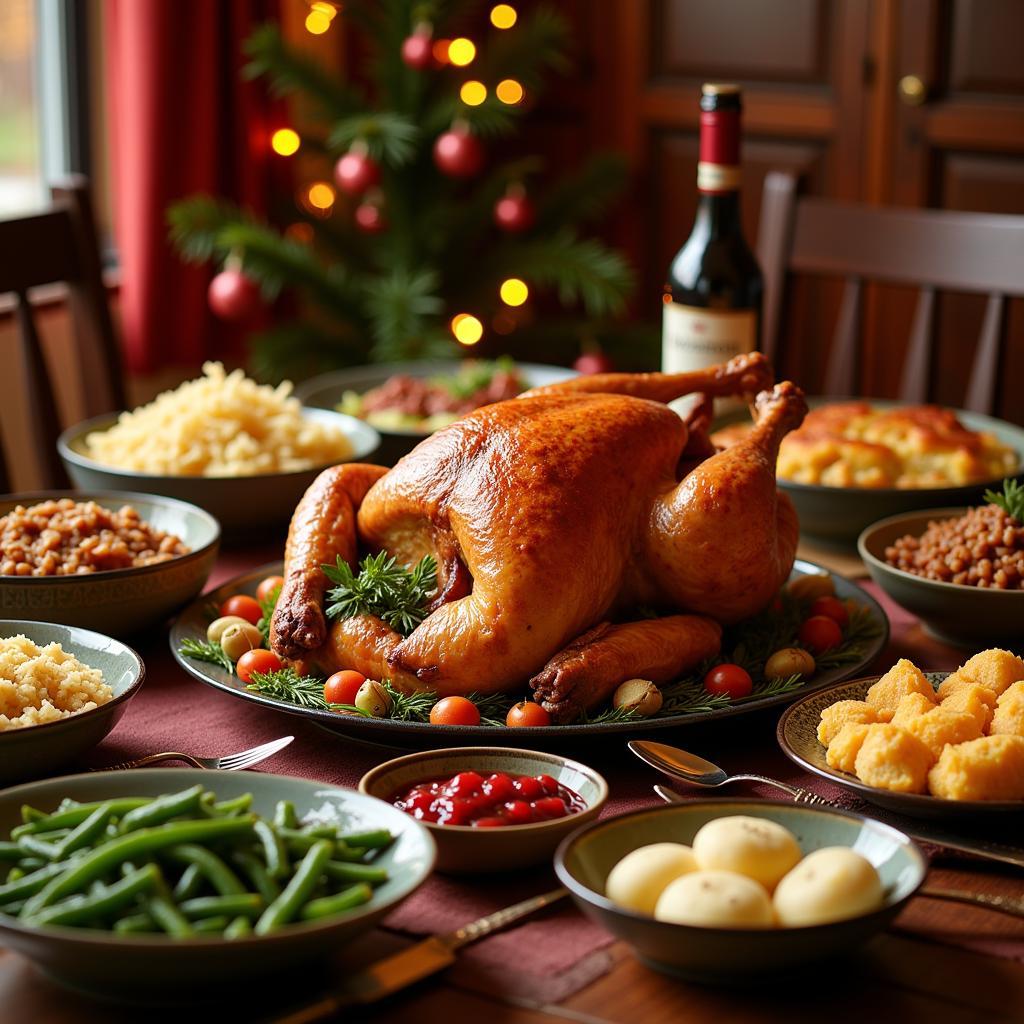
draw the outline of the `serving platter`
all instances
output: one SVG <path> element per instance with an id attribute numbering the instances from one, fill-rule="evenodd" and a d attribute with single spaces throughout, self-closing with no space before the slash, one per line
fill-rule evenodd
<path id="1" fill-rule="evenodd" d="M 889 628 L 887 617 L 876 601 L 852 582 L 832 573 L 838 598 L 853 599 L 865 606 L 871 622 L 877 629 L 856 662 L 823 671 L 798 689 L 758 694 L 712 709 L 653 717 L 528 728 L 436 725 L 424 722 L 377 719 L 299 706 L 249 691 L 237 677 L 217 666 L 181 655 L 180 648 L 185 640 L 204 641 L 212 609 L 234 594 L 255 594 L 259 580 L 282 572 L 282 562 L 274 562 L 238 576 L 196 600 L 180 615 L 171 628 L 169 639 L 172 652 L 183 669 L 199 681 L 238 698 L 310 720 L 332 732 L 370 742 L 417 749 L 461 745 L 495 744 L 531 748 L 560 747 L 568 743 L 640 734 L 707 723 L 788 703 L 798 696 L 824 689 L 862 672 L 879 655 L 888 640 Z M 811 562 L 797 559 L 790 579 L 828 571 Z"/>
<path id="2" fill-rule="evenodd" d="M 941 798 L 926 794 L 898 793 L 869 786 L 853 775 L 830 767 L 826 761 L 826 750 L 817 739 L 817 730 L 822 710 L 838 701 L 847 700 L 863 701 L 869 688 L 881 677 L 873 676 L 848 681 L 803 695 L 783 713 L 777 726 L 777 740 L 783 752 L 799 766 L 840 786 L 872 804 L 912 817 L 940 820 L 956 820 L 1017 816 L 1024 820 L 1024 801 L 960 801 Z M 937 689 L 950 673 L 924 673 L 930 684 Z"/>

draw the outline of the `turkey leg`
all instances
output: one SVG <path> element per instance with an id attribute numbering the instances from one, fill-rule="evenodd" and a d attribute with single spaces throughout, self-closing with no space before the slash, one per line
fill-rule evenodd
<path id="1" fill-rule="evenodd" d="M 627 679 L 640 678 L 659 683 L 671 681 L 720 650 L 721 627 L 711 619 L 693 615 L 676 615 L 615 625 L 603 623 L 585 633 L 552 658 L 542 670 L 529 681 L 536 698 L 559 724 L 571 722 L 583 712 L 606 702 L 618 686 Z"/>

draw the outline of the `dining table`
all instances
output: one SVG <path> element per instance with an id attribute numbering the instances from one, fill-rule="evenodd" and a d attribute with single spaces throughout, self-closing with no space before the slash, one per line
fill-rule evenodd
<path id="1" fill-rule="evenodd" d="M 455 965 L 347 1018 L 392 1024 L 433 1021 L 542 1022 L 742 1024 L 746 1022 L 895 1021 L 963 1022 L 1024 1021 L 1024 920 L 963 905 L 915 896 L 888 929 L 849 955 L 750 983 L 739 970 L 735 984 L 708 986 L 661 974 L 637 960 L 628 948 L 581 914 L 568 900 L 460 951 Z M 0 1024 L 215 1024 L 280 1020 L 311 1002 L 348 974 L 434 933 L 444 932 L 557 885 L 552 869 L 542 866 L 511 874 L 447 877 L 436 873 L 377 928 L 334 952 L 326 963 L 287 974 L 272 985 L 232 986 L 217 1000 L 194 1001 L 186 977 L 156 1005 L 143 1007 L 103 1001 L 60 987 L 20 955 L 0 948 Z M 285 735 L 294 735 L 294 742 L 254 769 L 352 787 L 369 768 L 404 752 L 328 732 L 309 720 L 231 696 L 191 678 L 172 658 L 166 625 L 130 639 L 146 663 L 146 681 L 115 728 L 97 748 L 65 769 L 68 773 L 104 768 L 165 749 L 216 757 Z M 780 752 L 775 733 L 779 708 L 661 732 L 658 737 L 737 772 L 756 772 L 805 787 L 863 814 L 876 813 L 849 793 L 800 769 Z M 664 780 L 628 752 L 622 738 L 579 743 L 558 752 L 580 759 L 604 774 L 611 788 L 605 816 L 660 803 L 652 785 Z M 952 671 L 970 654 L 929 637 L 917 620 L 894 604 L 867 579 L 856 581 L 882 605 L 890 619 L 890 641 L 869 672 L 880 673 L 904 656 L 925 670 Z M 930 886 L 1019 899 L 1024 895 L 1024 870 L 928 847 Z M 282 557 L 277 542 L 225 547 L 207 586 L 212 587 Z M 778 799 L 780 794 L 759 784 L 738 783 L 714 794 Z M 1024 845 L 1020 819 L 992 828 L 992 839 Z M 863 576 L 849 554 L 841 564 L 850 575 Z M 706 791 L 679 788 L 683 798 L 705 799 Z"/>

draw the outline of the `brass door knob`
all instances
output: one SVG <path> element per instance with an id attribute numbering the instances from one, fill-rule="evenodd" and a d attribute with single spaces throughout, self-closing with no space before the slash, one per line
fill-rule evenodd
<path id="1" fill-rule="evenodd" d="M 898 92 L 903 103 L 909 106 L 919 106 L 925 103 L 927 96 L 927 87 L 924 81 L 917 75 L 906 75 L 901 78 L 898 84 Z"/>

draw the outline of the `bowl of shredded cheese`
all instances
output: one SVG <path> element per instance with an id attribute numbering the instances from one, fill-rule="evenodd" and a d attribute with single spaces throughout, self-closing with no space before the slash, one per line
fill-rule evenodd
<path id="1" fill-rule="evenodd" d="M 205 363 L 202 377 L 188 381 L 133 411 L 95 417 L 64 432 L 58 442 L 59 451 L 74 485 L 87 489 L 113 488 L 166 495 L 197 504 L 218 518 L 226 535 L 248 535 L 287 523 L 301 495 L 322 469 L 338 463 L 363 460 L 379 447 L 379 434 L 362 420 L 339 413 L 305 408 L 292 396 L 289 381 L 275 387 L 249 380 L 240 369 L 227 372 L 221 363 Z"/>

